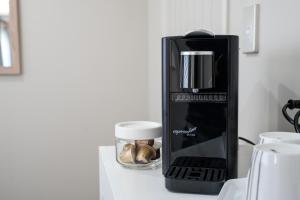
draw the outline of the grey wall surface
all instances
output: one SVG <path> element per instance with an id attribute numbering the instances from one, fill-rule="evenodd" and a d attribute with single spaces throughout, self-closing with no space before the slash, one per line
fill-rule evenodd
<path id="1" fill-rule="evenodd" d="M 113 145 L 114 131 L 114 123 L 127 120 L 147 119 L 147 81 L 146 42 L 147 28 L 147 5 L 145 1 L 135 0 L 90 0 L 86 1 L 78 0 L 20 0 L 23 72 L 22 76 L 0 76 L 0 200 L 98 200 L 98 145 Z"/>

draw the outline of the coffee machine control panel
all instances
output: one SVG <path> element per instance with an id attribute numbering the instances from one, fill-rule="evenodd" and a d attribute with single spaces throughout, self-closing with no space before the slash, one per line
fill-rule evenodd
<path id="1" fill-rule="evenodd" d="M 196 94 L 182 93 L 176 93 L 171 95 L 171 98 L 173 102 L 194 102 L 219 103 L 226 103 L 227 101 L 227 94 L 225 93 L 200 93 Z"/>

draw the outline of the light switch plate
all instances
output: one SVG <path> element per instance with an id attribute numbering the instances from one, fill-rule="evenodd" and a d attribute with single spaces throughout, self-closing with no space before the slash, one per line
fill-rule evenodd
<path id="1" fill-rule="evenodd" d="M 243 24 L 242 43 L 242 52 L 245 53 L 258 53 L 258 31 L 259 5 L 257 4 L 247 7 L 245 7 L 243 11 Z"/>

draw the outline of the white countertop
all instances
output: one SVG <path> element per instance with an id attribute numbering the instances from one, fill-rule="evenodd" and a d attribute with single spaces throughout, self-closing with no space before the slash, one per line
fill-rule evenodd
<path id="1" fill-rule="evenodd" d="M 100 175 L 100 199 L 103 200 L 171 200 L 216 200 L 217 196 L 202 195 L 192 194 L 174 193 L 169 191 L 165 188 L 164 182 L 164 178 L 162 174 L 161 168 L 153 170 L 134 170 L 125 168 L 121 166 L 116 162 L 115 157 L 115 148 L 112 146 L 108 146 L 106 147 L 99 147 Z"/>

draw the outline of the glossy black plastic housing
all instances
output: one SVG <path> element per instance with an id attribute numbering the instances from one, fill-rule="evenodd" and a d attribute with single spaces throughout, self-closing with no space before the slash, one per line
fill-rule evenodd
<path id="1" fill-rule="evenodd" d="M 238 111 L 238 37 L 229 35 L 217 35 L 212 37 L 198 37 L 187 38 L 182 36 L 168 37 L 162 39 L 162 77 L 163 83 L 162 90 L 163 102 L 162 100 L 163 114 L 163 172 L 166 182 L 166 186 L 169 190 L 177 192 L 199 193 L 204 194 L 218 194 L 226 180 L 237 177 Z M 202 64 L 188 63 L 183 64 L 183 55 L 190 54 L 194 56 L 211 56 L 209 59 L 197 57 L 199 58 L 186 59 L 186 63 L 190 60 L 208 60 L 212 58 L 214 60 L 207 62 L 202 62 Z M 198 66 L 203 71 L 193 68 Z M 184 66 L 188 70 L 182 70 Z M 197 72 L 195 76 L 193 70 Z M 201 72 L 205 72 L 204 76 Z"/>

